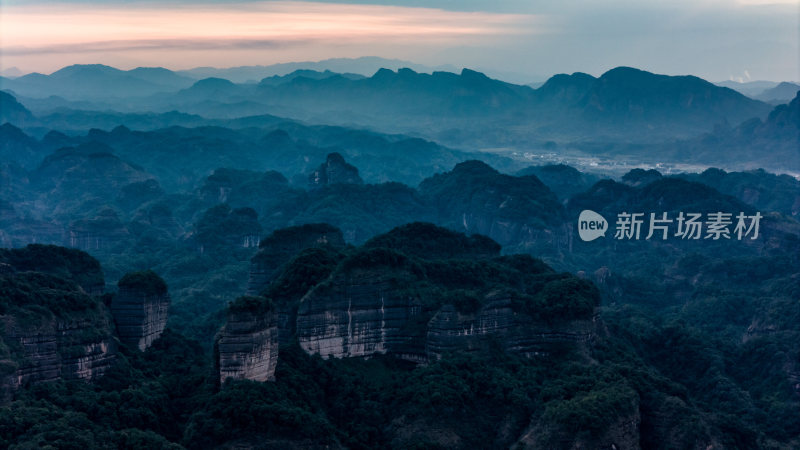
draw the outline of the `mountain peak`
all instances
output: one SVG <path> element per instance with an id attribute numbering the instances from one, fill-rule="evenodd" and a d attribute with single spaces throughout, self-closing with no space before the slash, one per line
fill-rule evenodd
<path id="1" fill-rule="evenodd" d="M 50 77 L 63 77 L 72 76 L 80 74 L 116 74 L 124 72 L 113 67 L 101 64 L 76 64 L 67 66 L 51 74 Z"/>
<path id="2" fill-rule="evenodd" d="M 193 84 L 190 89 L 216 89 L 236 87 L 234 83 L 226 79 L 213 77 L 209 77 L 198 81 Z"/>

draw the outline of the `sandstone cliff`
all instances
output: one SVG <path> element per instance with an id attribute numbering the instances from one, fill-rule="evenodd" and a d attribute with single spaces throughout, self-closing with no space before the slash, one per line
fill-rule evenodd
<path id="1" fill-rule="evenodd" d="M 490 301 L 477 312 L 470 314 L 461 314 L 451 305 L 444 306 L 435 314 L 428 324 L 426 340 L 426 355 L 430 358 L 438 358 L 449 352 L 487 349 L 494 345 L 507 352 L 520 354 L 530 357 L 544 356 L 558 349 L 559 344 L 584 345 L 594 339 L 597 332 L 595 317 L 554 323 L 537 321 L 528 315 L 515 312 L 510 298 L 498 298 Z"/>
<path id="2" fill-rule="evenodd" d="M 107 309 L 100 304 L 86 312 L 87 317 L 61 317 L 45 314 L 30 322 L 30 317 L 22 318 L 11 315 L 0 316 L 0 321 L 3 327 L 3 343 L 11 349 L 11 353 L 1 361 L 3 373 L 2 383 L 3 397 L 7 398 L 20 387 L 39 382 L 74 379 L 95 380 L 104 374 L 115 360 L 117 352 L 116 341 L 113 337 L 113 323 Z"/>
<path id="3" fill-rule="evenodd" d="M 166 285 L 163 280 L 150 270 L 126 274 L 118 283 L 119 291 L 111 303 L 111 309 L 117 328 L 120 341 L 138 349 L 144 351 L 159 337 L 165 328 L 170 301 Z"/>
<path id="4" fill-rule="evenodd" d="M 405 291 L 398 276 L 379 271 L 356 270 L 349 272 L 341 272 L 323 285 L 319 285 L 303 298 L 297 312 L 296 333 L 300 346 L 309 353 L 330 357 L 367 356 L 391 352 L 411 359 L 422 360 L 424 351 L 417 334 L 408 328 L 423 311 L 419 300 Z"/>
<path id="5" fill-rule="evenodd" d="M 261 305 L 269 304 L 269 313 L 255 314 L 259 302 L 254 299 L 247 313 L 229 313 L 228 325 L 222 330 L 219 350 L 220 377 L 268 378 L 276 350 L 273 340 L 280 346 L 296 341 L 305 352 L 325 357 L 366 357 L 387 353 L 414 362 L 427 362 L 451 352 L 499 350 L 529 357 L 544 357 L 565 349 L 586 350 L 601 329 L 595 311 L 600 298 L 597 289 L 590 283 L 567 274 L 558 274 L 543 263 L 528 256 L 499 256 L 499 246 L 488 238 L 476 236 L 469 237 L 428 224 L 409 224 L 367 242 L 362 248 L 339 252 L 329 247 L 306 250 L 286 264 L 279 265 L 301 243 L 274 237 L 283 235 L 282 230 L 269 238 L 272 259 L 264 258 L 269 254 L 262 249 L 261 257 L 267 261 L 272 279 L 261 292 L 277 303 L 263 299 Z M 315 233 L 299 233 L 307 244 L 314 244 Z"/>
<path id="6" fill-rule="evenodd" d="M 0 395 L 5 399 L 11 398 L 17 389 L 30 384 L 61 379 L 95 380 L 107 371 L 116 358 L 117 350 L 112 317 L 101 297 L 93 296 L 87 292 L 102 293 L 103 277 L 98 262 L 83 252 L 52 246 L 31 245 L 25 249 L 0 250 L 0 357 Z"/>
<path id="7" fill-rule="evenodd" d="M 273 313 L 263 306 L 262 299 L 250 297 L 243 297 L 234 302 L 229 308 L 227 322 L 219 334 L 215 345 L 218 359 L 220 383 L 224 383 L 228 378 L 261 381 L 274 380 L 274 374 L 278 358 L 278 327 Z"/>

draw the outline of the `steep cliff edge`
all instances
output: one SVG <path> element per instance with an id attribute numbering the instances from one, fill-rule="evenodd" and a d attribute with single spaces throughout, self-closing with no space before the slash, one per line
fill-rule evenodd
<path id="1" fill-rule="evenodd" d="M 525 255 L 499 256 L 500 246 L 484 236 L 468 236 L 429 224 L 415 223 L 399 227 L 369 241 L 361 248 L 340 250 L 330 247 L 309 248 L 275 271 L 274 279 L 261 291 L 269 312 L 253 313 L 255 306 L 246 313 L 229 311 L 228 325 L 223 329 L 219 346 L 220 378 L 237 377 L 264 379 L 273 376 L 262 367 L 271 367 L 273 333 L 277 330 L 279 346 L 295 340 L 306 353 L 319 355 L 324 358 L 365 357 L 387 353 L 414 362 L 437 360 L 447 353 L 481 351 L 498 349 L 528 357 L 540 357 L 569 349 L 583 352 L 597 336 L 599 292 L 591 283 L 568 274 L 559 274 L 540 261 Z M 279 241 L 284 252 L 299 245 L 285 239 Z"/>
<path id="2" fill-rule="evenodd" d="M 50 246 L 30 246 L 24 249 L 3 250 L 0 259 L 4 260 L 0 274 L 0 349 L 0 387 L 2 398 L 9 399 L 21 387 L 36 383 L 64 379 L 95 380 L 104 374 L 115 360 L 117 349 L 112 317 L 102 298 L 89 295 L 79 282 L 96 291 L 102 286 L 102 273 L 96 260 L 79 251 Z"/>
<path id="3" fill-rule="evenodd" d="M 264 298 L 250 297 L 241 297 L 231 304 L 228 309 L 228 316 L 226 324 L 220 332 L 215 345 L 218 361 L 220 382 L 224 383 L 227 379 L 246 379 L 258 381 L 265 381 L 274 380 L 274 374 L 278 358 L 278 329 L 277 322 L 268 302 Z"/>
<path id="4" fill-rule="evenodd" d="M 444 353 L 487 349 L 496 343 L 505 351 L 531 356 L 545 355 L 563 345 L 574 347 L 590 343 L 596 332 L 595 309 L 599 302 L 598 290 L 590 283 L 566 274 L 558 274 L 540 261 L 523 255 L 499 256 L 499 245 L 483 236 L 467 236 L 428 224 L 415 223 L 399 227 L 370 241 L 343 260 L 329 279 L 313 288 L 300 302 L 297 314 L 297 339 L 306 352 L 338 357 L 391 353 L 410 360 L 423 361 L 440 358 Z"/>
<path id="5" fill-rule="evenodd" d="M 308 176 L 308 186 L 313 189 L 335 184 L 361 184 L 364 182 L 359 175 L 358 169 L 345 161 L 342 155 L 338 153 L 332 153 L 327 155 L 326 162 L 320 165 L 318 169 L 312 172 Z"/>
<path id="6" fill-rule="evenodd" d="M 451 305 L 443 306 L 429 322 L 426 340 L 426 353 L 429 358 L 440 358 L 449 352 L 488 349 L 495 344 L 507 352 L 521 354 L 528 357 L 545 356 L 558 349 L 559 344 L 584 345 L 596 337 L 596 317 L 549 323 L 535 320 L 529 315 L 516 312 L 511 298 L 499 298 L 488 303 L 475 313 L 469 314 L 461 314 Z"/>
<path id="7" fill-rule="evenodd" d="M 120 341 L 144 351 L 160 336 L 166 325 L 170 301 L 166 283 L 152 271 L 147 271 L 127 273 L 118 283 L 119 291 L 111 303 L 111 309 L 117 328 Z"/>
<path id="8" fill-rule="evenodd" d="M 415 281 L 413 274 L 404 268 L 394 271 L 388 271 L 378 266 L 373 270 L 354 269 L 340 271 L 330 280 L 315 287 L 301 302 L 297 312 L 296 333 L 300 345 L 306 352 L 327 357 L 342 357 L 365 356 L 390 352 L 416 359 L 424 359 L 424 348 L 414 344 L 417 334 L 406 329 L 422 312 L 421 302 L 418 296 L 405 289 L 406 283 Z"/>

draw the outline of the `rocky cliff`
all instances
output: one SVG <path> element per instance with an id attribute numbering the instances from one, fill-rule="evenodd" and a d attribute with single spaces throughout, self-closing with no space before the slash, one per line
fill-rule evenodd
<path id="1" fill-rule="evenodd" d="M 590 342 L 596 336 L 596 317 L 555 323 L 548 323 L 534 320 L 529 315 L 517 313 L 512 306 L 512 300 L 508 298 L 498 298 L 490 301 L 476 312 L 469 314 L 461 314 L 452 305 L 447 305 L 438 310 L 428 324 L 426 336 L 426 355 L 430 358 L 439 358 L 449 352 L 489 349 L 490 345 L 499 344 L 499 348 L 507 352 L 520 354 L 530 357 L 544 356 L 557 349 L 559 344 L 567 344 L 582 345 Z"/>
<path id="2" fill-rule="evenodd" d="M 326 161 L 308 176 L 308 185 L 312 188 L 318 188 L 329 185 L 338 184 L 362 184 L 363 181 L 359 175 L 358 169 L 345 161 L 342 155 L 338 153 L 332 153 L 327 156 Z"/>
<path id="3" fill-rule="evenodd" d="M 264 308 L 263 299 L 251 297 L 241 297 L 229 307 L 227 321 L 217 338 L 215 346 L 218 357 L 220 383 L 224 383 L 228 378 L 261 381 L 273 380 L 278 358 L 278 328 L 275 316 L 268 308 Z"/>
<path id="4" fill-rule="evenodd" d="M 387 353 L 414 362 L 425 362 L 437 359 L 450 352 L 500 350 L 529 357 L 542 357 L 566 349 L 587 349 L 601 329 L 595 310 L 599 302 L 599 293 L 592 283 L 567 274 L 558 274 L 540 261 L 524 255 L 499 256 L 499 245 L 485 237 L 464 235 L 428 224 L 417 223 L 399 227 L 367 242 L 363 247 L 342 252 L 329 247 L 308 249 L 280 268 L 274 259 L 270 269 L 274 275 L 261 294 L 278 302 L 252 300 L 247 313 L 229 313 L 228 323 L 220 335 L 219 348 L 220 378 L 237 377 L 265 379 L 271 376 L 274 341 L 284 346 L 295 340 L 305 352 L 326 358 L 363 357 Z M 284 252 L 299 244 L 273 237 L 276 247 Z M 269 305 L 269 313 L 256 314 L 257 305 Z M 312 234 L 292 231 L 313 244 Z"/>
<path id="5" fill-rule="evenodd" d="M 113 337 L 113 323 L 106 308 L 99 305 L 95 308 L 87 311 L 88 317 L 58 317 L 45 314 L 35 319 L 35 323 L 29 321 L 30 317 L 22 318 L 6 315 L 0 316 L 0 321 L 3 327 L 3 343 L 12 350 L 0 363 L 3 367 L 2 390 L 3 397 L 7 398 L 20 387 L 40 382 L 75 379 L 94 380 L 103 375 L 115 360 L 117 352 L 116 341 Z"/>
<path id="6" fill-rule="evenodd" d="M 0 395 L 5 399 L 10 399 L 18 388 L 35 383 L 63 379 L 95 380 L 107 371 L 116 358 L 117 350 L 112 317 L 101 296 L 90 296 L 89 292 L 102 293 L 103 277 L 98 262 L 83 252 L 52 246 L 33 245 L 22 249 L 0 250 L 0 365 Z"/>
<path id="7" fill-rule="evenodd" d="M 391 352 L 415 360 L 424 360 L 424 349 L 417 333 L 409 328 L 422 313 L 420 301 L 404 289 L 401 280 L 409 274 L 389 274 L 380 270 L 356 270 L 347 272 L 341 272 L 329 281 L 316 287 L 304 297 L 297 311 L 296 334 L 300 345 L 306 352 L 327 357 L 342 357 L 367 356 Z"/>
<path id="8" fill-rule="evenodd" d="M 170 301 L 166 284 L 157 274 L 147 271 L 128 273 L 118 282 L 119 291 L 111 303 L 111 309 L 117 328 L 120 341 L 139 350 L 144 351 L 159 337 L 165 328 Z"/>

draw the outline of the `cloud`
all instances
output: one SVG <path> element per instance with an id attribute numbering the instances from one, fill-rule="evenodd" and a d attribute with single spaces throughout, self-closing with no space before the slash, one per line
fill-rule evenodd
<path id="1" fill-rule="evenodd" d="M 447 11 L 427 8 L 409 8 L 394 6 L 327 4 L 305 2 L 257 2 L 236 4 L 164 5 L 145 4 L 123 5 L 60 5 L 5 8 L 2 14 L 4 27 L 1 33 L 5 49 L 13 55 L 36 54 L 65 51 L 96 51 L 100 49 L 138 49 L 162 45 L 163 49 L 209 45 L 217 49 L 217 40 L 242 48 L 250 41 L 255 48 L 287 42 L 310 40 L 348 41 L 355 40 L 411 41 L 448 40 L 504 35 L 531 34 L 536 30 L 530 27 L 534 17 L 529 15 Z"/>
<path id="2" fill-rule="evenodd" d="M 107 41 L 54 45 L 46 45 L 34 47 L 9 47 L 3 49 L 3 53 L 8 56 L 42 55 L 47 54 L 76 54 L 155 50 L 164 51 L 192 51 L 215 50 L 277 49 L 310 44 L 312 40 L 304 40 L 232 39 L 213 40 L 205 39 L 161 39 L 139 40 L 132 39 L 130 40 Z"/>
<path id="3" fill-rule="evenodd" d="M 715 81 L 748 70 L 753 79 L 798 80 L 799 72 L 798 0 L 573 0 L 558 2 L 471 0 L 358 0 L 278 1 L 166 0 L 166 4 L 147 0 L 2 0 L 0 11 L 0 65 L 44 72 L 75 63 L 102 63 L 125 68 L 140 65 L 160 65 L 171 68 L 259 64 L 376 55 L 432 65 L 449 65 L 521 74 L 520 81 L 533 74 L 529 81 L 540 80 L 554 73 L 580 71 L 598 75 L 615 66 L 626 65 L 666 74 L 693 74 Z"/>

